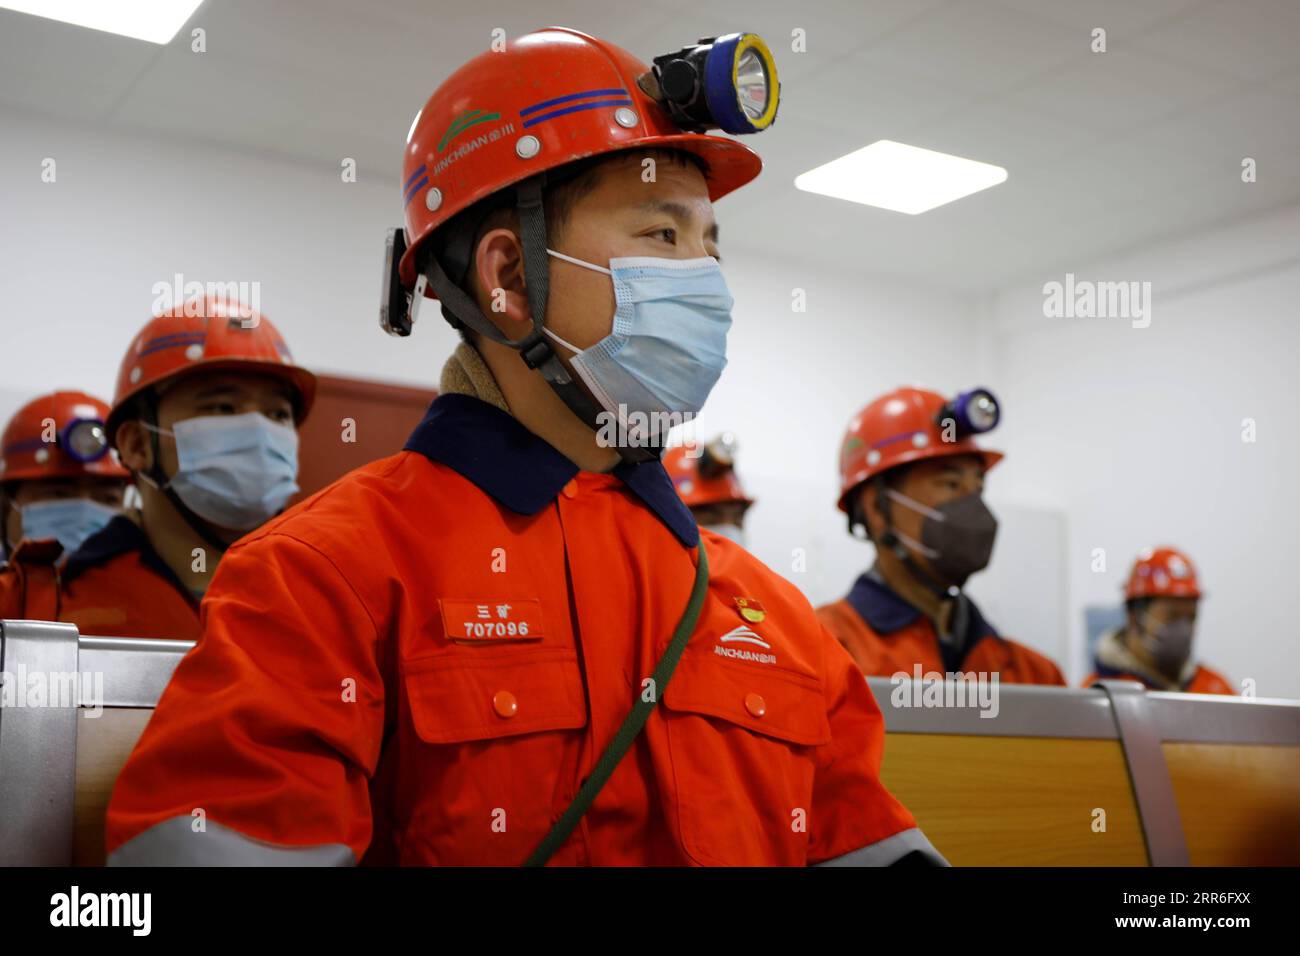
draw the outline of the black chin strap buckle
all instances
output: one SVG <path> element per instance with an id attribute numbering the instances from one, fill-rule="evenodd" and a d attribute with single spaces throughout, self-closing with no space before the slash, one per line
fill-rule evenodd
<path id="1" fill-rule="evenodd" d="M 516 346 L 525 364 L 532 370 L 536 370 L 555 354 L 550 344 L 539 331 L 534 330 L 530 335 Z"/>

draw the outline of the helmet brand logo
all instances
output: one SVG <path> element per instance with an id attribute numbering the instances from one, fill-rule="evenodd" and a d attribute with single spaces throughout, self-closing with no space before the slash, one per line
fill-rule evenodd
<path id="1" fill-rule="evenodd" d="M 432 174 L 437 175 L 466 155 L 489 143 L 495 142 L 505 136 L 509 135 L 515 131 L 515 124 L 511 122 L 506 122 L 482 134 L 462 143 L 432 166 Z M 452 134 L 452 138 L 470 127 L 464 126 Z M 490 114 L 488 118 L 499 117 L 499 114 Z M 445 142 L 451 141 L 444 137 Z"/>
<path id="2" fill-rule="evenodd" d="M 439 142 L 437 149 L 440 154 L 451 141 L 472 127 L 481 123 L 500 119 L 500 112 L 484 113 L 480 110 L 468 110 L 456 118 L 448 128 Z"/>

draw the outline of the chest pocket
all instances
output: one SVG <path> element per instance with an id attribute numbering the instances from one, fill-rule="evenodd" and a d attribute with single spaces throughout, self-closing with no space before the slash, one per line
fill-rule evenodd
<path id="1" fill-rule="evenodd" d="M 803 865 L 810 830 L 817 822 L 811 818 L 816 748 L 830 742 L 830 728 L 820 681 L 758 663 L 753 665 L 684 657 L 665 691 L 663 701 L 675 779 L 680 829 L 686 853 L 704 865 Z"/>
<path id="2" fill-rule="evenodd" d="M 584 684 L 573 647 L 477 647 L 402 661 L 403 687 L 414 737 L 402 742 L 394 826 L 400 862 L 425 865 L 519 865 L 535 847 L 552 823 L 553 801 L 562 798 L 583 739 L 580 730 L 588 723 Z"/>
<path id="3" fill-rule="evenodd" d="M 585 696 L 575 650 L 568 648 L 506 650 L 502 648 L 467 654 L 452 654 L 403 662 L 404 682 L 415 732 L 424 743 L 443 744 L 500 738 L 552 730 L 581 728 L 587 723 Z"/>

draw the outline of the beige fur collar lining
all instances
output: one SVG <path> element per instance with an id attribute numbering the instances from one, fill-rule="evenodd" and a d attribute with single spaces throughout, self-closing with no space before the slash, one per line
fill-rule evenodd
<path id="1" fill-rule="evenodd" d="M 439 388 L 439 394 L 457 394 L 470 395 L 488 403 L 509 414 L 510 410 L 503 395 L 488 366 L 482 357 L 472 345 L 462 341 L 445 363 L 441 373 Z"/>

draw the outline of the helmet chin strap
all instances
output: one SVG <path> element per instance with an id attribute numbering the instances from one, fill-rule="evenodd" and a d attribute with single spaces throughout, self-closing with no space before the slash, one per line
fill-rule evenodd
<path id="1" fill-rule="evenodd" d="M 422 276 L 434 288 L 445 312 L 464 325 L 497 344 L 516 350 L 529 368 L 538 371 L 576 417 L 595 432 L 601 432 L 601 416 L 607 414 L 575 380 L 543 333 L 549 294 L 549 265 L 542 193 L 546 174 L 539 174 L 516 185 L 516 209 L 519 217 L 524 258 L 525 281 L 532 321 L 532 331 L 520 341 L 511 341 L 485 316 L 471 297 L 447 275 L 430 243 L 427 247 Z M 616 447 L 623 461 L 632 464 L 658 460 L 663 446 L 653 445 L 645 448 Z M 412 302 L 412 319 L 423 295 L 423 283 L 417 283 Z"/>
<path id="2" fill-rule="evenodd" d="M 9 517 L 13 510 L 17 509 L 17 505 L 13 503 L 8 493 L 0 488 L 0 560 L 8 560 L 15 546 L 10 546 L 8 534 Z"/>

